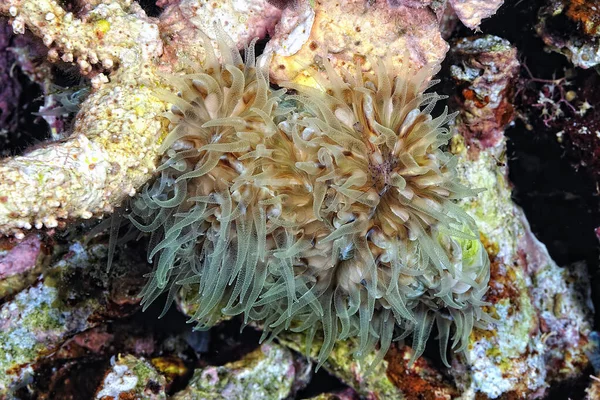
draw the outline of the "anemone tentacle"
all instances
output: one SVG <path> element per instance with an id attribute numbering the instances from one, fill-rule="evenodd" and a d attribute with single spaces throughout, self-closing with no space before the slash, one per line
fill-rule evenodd
<path id="1" fill-rule="evenodd" d="M 407 69 L 399 76 L 389 76 L 385 60 L 379 61 L 374 75 L 339 76 L 325 60 L 328 79 L 320 79 L 321 90 L 286 84 L 298 93 L 291 95 L 270 88 L 264 55 L 255 60 L 253 45 L 246 49 L 245 62 L 222 36 L 219 47 L 220 63 L 206 38 L 207 60 L 182 74 L 165 78 L 178 93 L 162 90 L 156 93 L 174 105 L 167 117 L 172 129 L 162 145 L 163 159 L 158 178 L 132 203 L 131 221 L 142 232 L 153 232 L 148 256 L 156 265 L 142 296 L 145 307 L 164 291 L 169 291 L 169 302 L 178 290 L 192 291 L 199 306 L 192 318 L 200 328 L 209 328 L 221 315 L 243 315 L 244 322 L 260 321 L 268 337 L 284 330 L 307 331 L 307 348 L 318 331 L 324 338 L 318 357 L 320 366 L 340 339 L 359 337 L 356 355 L 363 356 L 379 345 L 378 361 L 382 360 L 396 332 L 401 338 L 412 334 L 415 359 L 422 353 L 435 321 L 440 333 L 440 344 L 446 363 L 445 350 L 453 328 L 452 348 L 463 351 L 474 323 L 485 324 L 491 319 L 480 309 L 489 278 L 489 261 L 473 220 L 456 205 L 454 201 L 477 193 L 457 183 L 455 158 L 442 150 L 450 138 L 445 126 L 454 116 L 446 111 L 434 119 L 430 114 L 441 95 L 424 92 L 430 84 L 423 78 L 432 71 L 411 72 Z"/>

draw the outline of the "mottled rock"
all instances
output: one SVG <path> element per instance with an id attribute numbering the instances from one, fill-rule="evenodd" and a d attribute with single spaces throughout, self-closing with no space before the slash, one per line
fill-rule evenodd
<path id="1" fill-rule="evenodd" d="M 24 229 L 64 226 L 65 219 L 80 217 L 86 219 L 112 211 L 129 195 L 133 195 L 138 187 L 149 179 L 156 159 L 157 139 L 161 135 L 163 127 L 159 117 L 165 109 L 165 103 L 155 98 L 148 86 L 149 80 L 155 78 L 153 61 L 162 53 L 162 41 L 158 34 L 158 26 L 147 18 L 137 3 L 122 4 L 115 2 L 92 5 L 80 20 L 53 1 L 27 1 L 0 2 L 0 13 L 10 15 L 13 31 L 23 33 L 26 26 L 49 47 L 48 56 L 51 60 L 77 64 L 81 72 L 89 74 L 94 92 L 82 105 L 69 140 L 65 142 L 45 144 L 21 156 L 0 160 L 0 192 L 3 196 L 0 206 L 0 232 L 22 238 Z M 110 84 L 102 71 L 112 71 Z"/>
<path id="2" fill-rule="evenodd" d="M 464 138 L 468 146 L 475 146 L 479 148 L 493 147 L 497 145 L 503 140 L 504 129 L 514 119 L 514 109 L 513 105 L 515 86 L 520 64 L 517 58 L 517 49 L 506 40 L 490 35 L 478 37 L 463 38 L 454 42 L 449 57 L 451 61 L 450 74 L 458 89 L 452 99 L 455 109 L 460 109 L 459 120 L 457 125 L 460 133 Z"/>
<path id="3" fill-rule="evenodd" d="M 356 392 L 349 388 L 348 389 L 341 391 L 326 393 L 324 393 L 314 397 L 311 397 L 310 400 L 359 400 L 360 398 Z"/>
<path id="4" fill-rule="evenodd" d="M 355 390 L 361 397 L 369 399 L 384 399 L 403 398 L 404 394 L 400 388 L 396 386 L 387 374 L 388 363 L 385 361 L 370 367 L 375 357 L 375 353 L 369 354 L 360 362 L 351 355 L 359 345 L 358 339 L 354 338 L 337 342 L 333 351 L 323 366 L 327 371 Z M 281 332 L 279 339 L 281 343 L 303 354 L 307 353 L 304 344 L 306 338 L 301 334 L 289 332 Z M 313 345 L 310 351 L 310 357 L 316 361 L 323 338 L 317 335 L 314 339 Z M 389 354 L 395 351 L 390 350 Z"/>
<path id="5" fill-rule="evenodd" d="M 50 260 L 50 255 L 51 247 L 48 243 L 44 242 L 39 234 L 31 234 L 20 240 L 0 237 L 0 300 L 8 295 L 14 294 L 35 281 L 44 268 Z"/>
<path id="6" fill-rule="evenodd" d="M 384 361 L 380 364 L 372 366 L 375 354 L 370 354 L 361 363 L 350 356 L 353 350 L 358 344 L 357 340 L 348 339 L 338 344 L 330 357 L 322 366 L 349 386 L 354 390 L 334 393 L 324 399 L 337 399 L 353 399 L 356 392 L 361 398 L 374 399 L 402 398 L 408 400 L 418 400 L 435 393 L 438 399 L 451 399 L 459 393 L 451 382 L 422 356 L 410 367 L 409 362 L 414 351 L 408 346 L 393 345 L 388 352 Z M 290 333 L 283 333 L 281 339 L 283 343 L 299 352 L 304 352 L 304 339 L 301 335 Z M 316 344 L 311 351 L 311 357 L 316 358 L 319 346 L 322 339 L 317 337 Z"/>
<path id="7" fill-rule="evenodd" d="M 325 0 L 317 2 L 313 5 L 307 0 L 297 2 L 297 6 L 284 9 L 280 22 L 276 28 L 274 37 L 268 43 L 265 51 L 273 53 L 270 68 L 271 79 L 276 83 L 290 81 L 314 86 L 316 83 L 310 75 L 322 70 L 322 60 L 327 58 L 336 70 L 350 68 L 358 62 L 365 72 L 372 70 L 371 60 L 390 54 L 395 69 L 408 65 L 417 69 L 427 64 L 436 64 L 442 61 L 448 48 L 439 31 L 437 16 L 429 7 L 409 7 L 400 2 L 394 7 L 390 7 L 386 0 L 369 1 L 355 0 L 341 2 L 334 0 Z"/>
<path id="8" fill-rule="evenodd" d="M 138 278 L 137 284 L 130 280 L 129 289 L 135 292 L 139 290 L 143 281 L 144 268 L 130 260 L 121 260 L 115 263 L 110 275 L 105 272 L 106 258 L 105 246 L 97 245 L 86 248 L 76 241 L 62 258 L 44 272 L 43 278 L 30 287 L 21 291 L 0 307 L 0 397 L 9 396 L 30 383 L 35 372 L 36 363 L 53 353 L 70 337 L 93 327 L 107 318 L 121 317 L 129 315 L 139 307 L 138 303 L 125 305 L 118 301 L 112 302 L 124 296 L 110 291 L 120 279 L 129 279 L 126 274 L 132 274 Z"/>
<path id="9" fill-rule="evenodd" d="M 76 17 L 55 1 L 37 0 L 11 1 L 0 3 L 0 12 L 11 17 L 10 21 L 14 32 L 22 35 L 27 27 L 32 30 L 33 34 L 43 40 L 45 46 L 49 47 L 48 56 L 52 61 L 62 61 L 68 63 L 76 63 L 81 73 L 94 78 L 101 71 L 123 66 L 136 67 L 161 55 L 163 50 L 156 21 L 148 17 L 137 2 L 126 1 L 98 2 L 88 1 L 80 10 L 80 14 Z"/>
<path id="10" fill-rule="evenodd" d="M 167 399 L 165 391 L 165 377 L 159 374 L 156 370 L 147 360 L 130 355 L 126 355 L 111 359 L 111 368 L 107 371 L 103 380 L 95 395 L 95 399 L 104 400 L 127 399 L 136 399 L 159 400 Z"/>
<path id="11" fill-rule="evenodd" d="M 547 5 L 541 8 L 539 14 L 539 22 L 537 26 L 537 32 L 547 46 L 556 51 L 565 55 L 576 66 L 583 68 L 590 68 L 600 64 L 600 7 L 596 0 L 548 0 Z"/>
<path id="12" fill-rule="evenodd" d="M 559 268 L 550 257 L 545 247 L 534 237 L 522 212 L 511 200 L 511 186 L 506 177 L 505 140 L 500 141 L 496 146 L 483 150 L 475 157 L 468 157 L 462 137 L 456 136 L 453 142 L 453 151 L 461 156 L 461 180 L 473 186 L 486 189 L 473 200 L 461 204 L 474 217 L 486 244 L 491 262 L 490 288 L 485 299 L 491 303 L 488 310 L 498 321 L 492 329 L 487 331 L 475 330 L 465 360 L 454 359 L 451 371 L 462 397 L 470 399 L 481 393 L 491 398 L 507 395 L 530 398 L 543 397 L 551 382 L 561 382 L 581 374 L 588 364 L 585 346 L 592 322 L 589 295 L 589 280 L 581 269 Z"/>
<path id="13" fill-rule="evenodd" d="M 61 298 L 59 290 L 51 279 L 47 279 L 19 293 L 10 301 L 0 306 L 0 396 L 9 394 L 30 381 L 33 371 L 30 365 L 40 357 L 46 356 L 54 350 L 56 346 L 74 333 L 87 329 L 93 325 L 89 320 L 94 311 L 100 307 L 96 301 L 85 301 L 73 306 L 67 306 Z"/>
<path id="14" fill-rule="evenodd" d="M 284 399 L 293 394 L 294 383 L 298 376 L 302 376 L 309 367 L 306 363 L 298 364 L 290 350 L 275 344 L 264 344 L 240 360 L 219 367 L 211 366 L 196 370 L 187 388 L 175 394 L 172 398 L 179 400 L 224 399 L 256 400 L 269 399 Z"/>
<path id="15" fill-rule="evenodd" d="M 203 48 L 197 44 L 202 42 L 201 32 L 207 34 L 213 41 L 213 45 L 217 48 L 217 27 L 214 23 L 218 21 L 219 26 L 241 49 L 255 38 L 264 38 L 268 33 L 272 34 L 273 30 L 281 15 L 281 9 L 266 0 L 237 1 L 231 0 L 222 1 L 196 0 L 175 0 L 167 2 L 163 1 L 159 4 L 166 6 L 159 19 L 161 29 L 164 35 L 170 38 L 166 43 L 165 54 L 162 61 L 166 68 L 172 68 L 174 61 L 183 56 L 188 59 L 203 60 Z"/>
<path id="16" fill-rule="evenodd" d="M 504 0 L 449 0 L 449 1 L 458 17 L 464 25 L 472 29 L 478 28 L 482 20 L 495 14 L 502 4 L 503 4 Z"/>
<path id="17" fill-rule="evenodd" d="M 414 352 L 410 346 L 393 347 L 388 353 L 386 359 L 388 361 L 387 376 L 393 384 L 401 390 L 406 400 L 417 400 L 425 398 L 433 394 L 436 400 L 449 399 L 456 398 L 459 394 L 454 385 L 450 380 L 432 365 L 429 361 L 422 357 L 417 360 L 413 365 L 409 365 L 409 361 Z"/>

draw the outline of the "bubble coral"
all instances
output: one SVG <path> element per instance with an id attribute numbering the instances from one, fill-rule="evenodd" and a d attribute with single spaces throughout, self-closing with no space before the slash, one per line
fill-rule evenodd
<path id="1" fill-rule="evenodd" d="M 284 89 L 272 90 L 267 79 L 265 54 L 255 59 L 253 45 L 246 49 L 245 61 L 222 33 L 219 42 L 220 61 L 205 36 L 206 58 L 201 66 L 192 66 L 186 73 L 167 76 L 168 83 L 179 93 L 158 89 L 156 94 L 174 105 L 168 116 L 171 130 L 161 146 L 164 155 L 158 178 L 132 203 L 130 219 L 139 230 L 152 233 L 149 255 L 156 265 L 142 296 L 146 306 L 163 292 L 169 291 L 169 304 L 178 290 L 192 291 L 199 306 L 192 318 L 200 328 L 208 328 L 224 315 L 243 315 L 245 322 L 256 321 L 264 325 L 265 335 L 275 336 L 283 330 L 306 332 L 308 350 L 316 333 L 324 338 L 317 358 L 322 365 L 339 339 L 359 337 L 356 356 L 363 356 L 380 345 L 375 362 L 381 361 L 397 331 L 401 339 L 413 334 L 414 359 L 422 353 L 433 324 L 437 322 L 444 361 L 451 329 L 454 325 L 453 348 L 464 351 L 474 323 L 484 325 L 491 319 L 480 309 L 489 278 L 489 262 L 473 221 L 454 201 L 477 193 L 456 183 L 456 158 L 442 150 L 451 135 L 443 126 L 453 117 L 445 111 L 435 119 L 430 114 L 441 95 L 424 92 L 431 69 L 389 77 L 385 61 L 379 61 L 374 75 L 339 76 L 325 60 L 323 65 L 330 79 L 320 81 L 323 91 L 289 83 L 298 94 L 286 95 Z"/>

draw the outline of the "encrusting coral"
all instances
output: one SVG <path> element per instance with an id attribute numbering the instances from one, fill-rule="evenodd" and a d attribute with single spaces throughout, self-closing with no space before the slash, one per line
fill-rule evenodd
<path id="1" fill-rule="evenodd" d="M 380 345 L 376 362 L 383 359 L 398 326 L 401 338 L 413 334 L 414 360 L 422 353 L 435 320 L 440 334 L 440 347 L 444 360 L 451 329 L 454 324 L 453 349 L 465 350 L 473 324 L 485 325 L 491 320 L 481 309 L 489 277 L 489 261 L 473 220 L 452 201 L 477 193 L 455 182 L 456 159 L 440 149 L 450 138 L 444 126 L 453 116 L 445 111 L 434 120 L 430 114 L 441 95 L 426 93 L 429 68 L 416 73 L 407 69 L 399 76 L 390 76 L 385 60 L 378 62 L 376 73 L 341 77 L 324 61 L 329 80 L 319 78 L 323 91 L 291 83 L 287 84 L 299 94 L 286 96 L 284 90 L 271 90 L 266 72 L 266 55 L 255 58 L 253 45 L 246 49 L 245 62 L 223 33 L 219 40 L 220 62 L 206 36 L 204 40 L 206 58 L 201 66 L 193 65 L 183 74 L 165 76 L 165 81 L 179 93 L 157 88 L 157 95 L 174 106 L 168 116 L 171 130 L 161 145 L 163 160 L 157 180 L 144 188 L 132 204 L 131 221 L 140 231 L 152 233 L 149 255 L 156 265 L 143 295 L 146 306 L 166 290 L 171 301 L 179 290 L 194 291 L 199 307 L 191 319 L 201 328 L 208 328 L 223 315 L 244 315 L 244 320 L 262 323 L 266 335 L 275 335 L 285 329 L 306 333 L 308 350 L 316 333 L 322 331 L 324 341 L 317 358 L 323 364 L 337 341 L 353 336 L 361 339 L 354 355 L 363 356 Z"/>

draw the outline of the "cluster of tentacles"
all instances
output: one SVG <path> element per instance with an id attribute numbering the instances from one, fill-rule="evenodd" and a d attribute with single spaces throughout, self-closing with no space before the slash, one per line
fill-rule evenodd
<path id="1" fill-rule="evenodd" d="M 270 88 L 263 55 L 255 59 L 253 45 L 246 49 L 244 61 L 234 46 L 221 36 L 219 48 L 220 60 L 205 38 L 206 57 L 202 65 L 190 65 L 189 70 L 165 77 L 165 81 L 173 90 L 157 89 L 158 96 L 174 105 L 169 115 L 170 132 L 162 144 L 163 160 L 156 179 L 132 202 L 130 220 L 141 231 L 151 233 L 150 259 L 154 261 L 154 271 L 142 297 L 146 306 L 167 290 L 170 302 L 181 290 L 194 294 L 198 307 L 192 318 L 200 328 L 208 328 L 223 316 L 243 315 L 245 322 L 256 321 L 264 327 L 265 337 L 286 330 L 306 333 L 308 350 L 316 333 L 324 340 L 317 357 L 322 364 L 333 350 L 336 341 L 355 336 L 360 340 L 355 356 L 361 357 L 378 347 L 376 362 L 382 359 L 396 334 L 401 338 L 413 335 L 414 359 L 422 353 L 435 321 L 438 327 L 443 360 L 452 330 L 454 350 L 465 350 L 473 324 L 486 325 L 491 319 L 481 309 L 489 278 L 489 261 L 473 221 L 454 201 L 477 193 L 457 183 L 455 158 L 441 149 L 449 140 L 449 131 L 443 127 L 453 116 L 445 112 L 433 119 L 430 113 L 441 96 L 425 92 L 430 69 L 391 77 L 385 60 L 377 62 L 376 73 L 339 76 L 325 60 L 326 79 L 317 78 L 322 90 L 289 84 L 295 95 Z"/>

